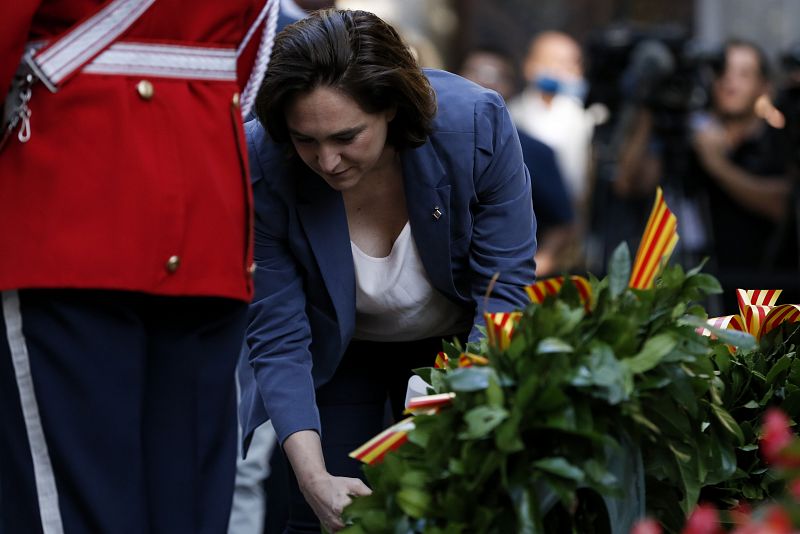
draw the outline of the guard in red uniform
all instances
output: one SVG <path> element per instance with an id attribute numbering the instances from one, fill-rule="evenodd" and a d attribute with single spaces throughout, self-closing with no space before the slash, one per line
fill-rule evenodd
<path id="1" fill-rule="evenodd" d="M 242 123 L 266 67 L 277 18 L 278 0 L 18 0 L 4 4 L 0 21 L 0 101 L 4 100 L 0 158 L 0 533 L 220 533 L 226 530 L 233 485 L 236 447 L 234 369 L 241 342 L 247 301 L 251 295 L 251 198 Z"/>

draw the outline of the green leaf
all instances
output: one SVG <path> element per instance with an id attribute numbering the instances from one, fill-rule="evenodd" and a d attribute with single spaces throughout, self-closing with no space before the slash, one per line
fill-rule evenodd
<path id="1" fill-rule="evenodd" d="M 572 353 L 575 349 L 569 344 L 558 338 L 549 337 L 540 341 L 536 349 L 536 354 Z"/>
<path id="2" fill-rule="evenodd" d="M 683 302 L 679 302 L 679 303 L 675 305 L 670 313 L 670 319 L 675 320 L 685 315 L 687 308 L 687 303 Z"/>
<path id="3" fill-rule="evenodd" d="M 426 383 L 431 384 L 432 382 L 431 375 L 434 371 L 434 368 L 430 367 L 426 367 L 422 368 L 413 369 L 413 373 L 421 377 Z"/>
<path id="4" fill-rule="evenodd" d="M 793 360 L 787 356 L 783 356 L 776 362 L 774 364 L 767 374 L 766 379 L 767 384 L 773 385 L 777 377 L 782 373 L 790 368 Z"/>
<path id="5" fill-rule="evenodd" d="M 572 480 L 579 483 L 583 481 L 585 477 L 584 472 L 579 468 L 571 464 L 564 457 L 551 457 L 533 462 L 532 466 L 548 473 L 564 478 Z"/>
<path id="6" fill-rule="evenodd" d="M 403 473 L 400 478 L 400 483 L 405 486 L 421 488 L 424 488 L 428 482 L 429 476 L 426 472 L 418 470 L 408 470 Z"/>
<path id="7" fill-rule="evenodd" d="M 431 498 L 429 494 L 421 489 L 410 487 L 406 487 L 397 492 L 396 498 L 398 504 L 403 511 L 410 516 L 416 518 L 421 518 L 425 516 L 431 503 Z"/>
<path id="8" fill-rule="evenodd" d="M 680 476 L 681 490 L 683 494 L 683 498 L 680 502 L 683 512 L 687 517 L 697 503 L 700 493 L 701 482 L 698 478 L 698 473 L 697 458 L 694 451 L 684 449 L 685 445 L 672 443 L 668 446 L 675 456 L 676 462 Z"/>
<path id="9" fill-rule="evenodd" d="M 618 481 L 615 475 L 607 469 L 605 465 L 596 460 L 589 460 L 584 464 L 585 471 L 589 478 L 605 490 L 613 490 L 617 489 Z"/>
<path id="10" fill-rule="evenodd" d="M 695 288 L 700 290 L 707 295 L 714 294 L 721 294 L 723 291 L 721 286 L 715 277 L 708 274 L 697 274 L 688 278 L 685 285 L 689 288 Z"/>
<path id="11" fill-rule="evenodd" d="M 518 452 L 525 449 L 525 445 L 520 436 L 519 431 L 519 419 L 513 416 L 506 419 L 497 429 L 495 433 L 495 440 L 498 450 L 508 453 Z"/>
<path id="12" fill-rule="evenodd" d="M 658 365 L 662 359 L 674 349 L 677 344 L 677 340 L 670 334 L 660 334 L 647 340 L 644 346 L 639 353 L 630 358 L 623 360 L 623 365 L 627 366 L 633 373 L 642 373 L 648 371 Z"/>
<path id="13" fill-rule="evenodd" d="M 423 415 L 416 417 L 415 418 L 415 425 L 413 430 L 408 435 L 408 440 L 412 443 L 414 443 L 424 448 L 428 445 L 434 424 L 431 424 L 430 419 Z"/>
<path id="14" fill-rule="evenodd" d="M 742 493 L 746 499 L 753 501 L 758 501 L 762 500 L 764 496 L 763 491 L 759 488 L 751 484 L 745 484 L 742 488 Z"/>
<path id="15" fill-rule="evenodd" d="M 436 371 L 431 374 L 431 385 L 436 393 L 443 393 L 450 392 L 451 388 L 448 382 L 448 376 L 446 372 L 440 371 Z"/>
<path id="16" fill-rule="evenodd" d="M 537 525 L 537 520 L 536 507 L 532 493 L 527 487 L 521 486 L 516 486 L 511 489 L 510 494 L 514 507 L 517 516 L 518 526 L 517 532 L 521 534 L 534 534 L 540 530 Z"/>
<path id="17" fill-rule="evenodd" d="M 747 333 L 734 330 L 724 329 L 720 329 L 712 326 L 702 319 L 692 315 L 686 315 L 678 321 L 678 324 L 693 326 L 697 328 L 702 328 L 706 329 L 719 339 L 721 342 L 735 346 L 745 350 L 754 348 L 756 345 L 756 341 L 754 337 Z"/>
<path id="18" fill-rule="evenodd" d="M 608 272 L 609 286 L 610 293 L 612 298 L 617 298 L 627 289 L 631 274 L 631 261 L 630 252 L 626 243 L 622 242 L 614 251 L 610 259 Z"/>
<path id="19" fill-rule="evenodd" d="M 494 375 L 490 375 L 489 384 L 486 390 L 487 402 L 488 405 L 494 407 L 501 407 L 504 405 L 505 397 L 503 391 Z"/>
<path id="20" fill-rule="evenodd" d="M 796 414 L 800 414 L 800 390 L 793 392 L 789 394 L 781 405 L 781 407 L 786 413 L 791 414 L 795 414 L 796 418 L 798 416 Z"/>
<path id="21" fill-rule="evenodd" d="M 737 438 L 739 446 L 744 443 L 744 437 L 741 429 L 734 418 L 723 407 L 716 404 L 710 403 L 712 410 L 719 421 L 727 431 Z"/>
<path id="22" fill-rule="evenodd" d="M 687 278 L 692 277 L 700 273 L 709 259 L 710 258 L 706 257 L 701 260 L 700 264 L 686 272 L 686 276 Z"/>
<path id="23" fill-rule="evenodd" d="M 465 414 L 464 419 L 468 427 L 466 431 L 459 434 L 459 438 L 464 439 L 480 439 L 485 437 L 496 427 L 508 417 L 508 413 L 504 408 L 485 406 L 478 406 Z"/>
<path id="24" fill-rule="evenodd" d="M 489 386 L 489 377 L 494 371 L 489 367 L 467 367 L 453 370 L 447 377 L 447 382 L 453 392 L 468 392 L 484 390 Z"/>
<path id="25" fill-rule="evenodd" d="M 570 383 L 578 387 L 588 387 L 595 386 L 599 388 L 590 392 L 593 396 L 605 399 L 611 404 L 616 404 L 627 398 L 632 387 L 629 383 L 627 370 L 615 357 L 610 347 L 602 343 L 598 343 L 593 347 L 589 356 L 585 359 L 584 364 L 578 368 Z"/>
<path id="26" fill-rule="evenodd" d="M 672 265 L 668 265 L 663 271 L 660 276 L 659 284 L 659 288 L 666 289 L 676 290 L 682 287 L 686 279 L 686 277 L 682 268 L 679 264 L 674 264 Z"/>
<path id="27" fill-rule="evenodd" d="M 731 355 L 727 347 L 720 344 L 717 344 L 712 347 L 713 359 L 720 371 L 723 373 L 727 372 L 730 368 L 731 364 Z"/>

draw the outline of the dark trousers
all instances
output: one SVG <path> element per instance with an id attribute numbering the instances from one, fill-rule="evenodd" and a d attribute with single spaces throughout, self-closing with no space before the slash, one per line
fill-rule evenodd
<path id="1" fill-rule="evenodd" d="M 387 423 L 387 399 L 391 406 L 391 419 L 398 420 L 402 418 L 408 381 L 414 368 L 433 366 L 436 353 L 441 350 L 442 343 L 441 338 L 431 338 L 410 342 L 382 343 L 356 340 L 351 342 L 333 379 L 316 391 L 316 401 L 320 412 L 322 449 L 327 470 L 333 475 L 365 479 L 360 463 L 347 455 L 383 430 Z M 321 533 L 320 525 L 312 510 L 303 497 L 293 474 L 289 468 L 289 520 L 285 532 L 289 534 Z"/>
<path id="2" fill-rule="evenodd" d="M 0 531 L 4 534 L 162 533 L 224 533 L 227 527 L 234 481 L 236 446 L 236 408 L 234 372 L 244 328 L 246 304 L 229 299 L 155 296 L 129 292 L 73 290 L 22 290 L 3 292 L 0 319 L 0 493 L 3 499 Z"/>

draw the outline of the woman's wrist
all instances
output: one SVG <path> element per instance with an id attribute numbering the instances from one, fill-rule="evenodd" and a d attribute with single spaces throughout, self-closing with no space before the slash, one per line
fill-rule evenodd
<path id="1" fill-rule="evenodd" d="M 303 430 L 290 435 L 284 442 L 283 447 L 290 462 L 299 486 L 304 490 L 329 476 L 324 461 L 319 435 L 313 430 Z"/>
<path id="2" fill-rule="evenodd" d="M 307 470 L 301 475 L 296 475 L 298 485 L 303 493 L 305 493 L 315 487 L 322 483 L 331 476 L 324 467 L 320 471 L 319 469 L 311 470 Z"/>

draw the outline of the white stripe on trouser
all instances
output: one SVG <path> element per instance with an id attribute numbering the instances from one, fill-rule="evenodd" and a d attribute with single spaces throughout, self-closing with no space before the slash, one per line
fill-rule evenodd
<path id="1" fill-rule="evenodd" d="M 44 534 L 63 534 L 63 527 L 58 502 L 58 497 L 53 470 L 41 422 L 31 374 L 29 356 L 22 328 L 19 297 L 17 291 L 4 291 L 2 295 L 3 314 L 12 361 L 20 396 L 22 411 L 32 457 L 35 481 L 42 526 Z"/>

